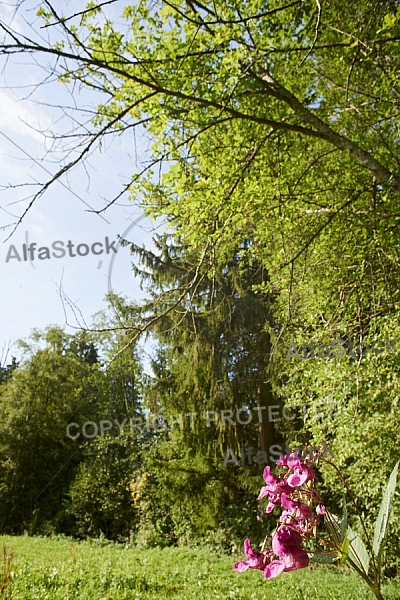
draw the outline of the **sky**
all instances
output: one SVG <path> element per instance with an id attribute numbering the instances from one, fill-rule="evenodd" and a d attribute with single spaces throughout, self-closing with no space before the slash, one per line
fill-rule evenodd
<path id="1" fill-rule="evenodd" d="M 128 248 L 119 247 L 117 235 L 152 249 L 152 235 L 162 231 L 163 223 L 144 216 L 138 204 L 124 196 L 100 215 L 92 211 L 103 209 L 148 157 L 149 141 L 143 132 L 128 133 L 102 144 L 83 164 L 50 186 L 32 205 L 14 232 L 15 224 L 22 215 L 38 185 L 47 181 L 65 163 L 52 137 L 70 132 L 76 115 L 67 108 L 76 103 L 88 110 L 94 110 L 101 97 L 91 92 L 75 89 L 72 96 L 67 87 L 50 76 L 45 84 L 37 86 L 44 79 L 46 64 L 39 65 L 21 54 L 7 62 L 0 56 L 0 291 L 0 363 L 9 362 L 12 355 L 20 357 L 16 340 L 28 338 L 33 329 L 41 330 L 50 325 L 61 325 L 69 334 L 91 324 L 93 315 L 107 306 L 105 297 L 110 288 L 130 299 L 138 300 L 144 296 L 131 272 L 131 259 Z M 0 20 L 13 24 L 16 30 L 30 34 L 21 14 L 14 17 L 10 4 L 0 2 Z M 109 7 L 109 15 L 116 17 L 121 8 Z M 73 9 L 77 12 L 85 3 L 74 0 Z M 59 2 L 66 14 L 71 2 Z M 64 247 L 66 254 L 51 248 L 56 241 L 56 248 Z M 23 244 L 32 248 L 32 254 L 23 251 Z"/>

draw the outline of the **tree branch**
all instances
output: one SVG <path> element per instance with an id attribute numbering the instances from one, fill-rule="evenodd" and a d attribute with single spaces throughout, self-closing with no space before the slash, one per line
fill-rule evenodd
<path id="1" fill-rule="evenodd" d="M 390 183 L 396 191 L 400 191 L 400 178 L 385 167 L 367 152 L 355 143 L 343 136 L 337 133 L 325 122 L 315 115 L 298 100 L 291 92 L 281 85 L 268 73 L 264 72 L 261 78 L 255 74 L 258 80 L 262 82 L 268 94 L 286 103 L 301 120 L 314 128 L 315 132 L 319 133 L 321 137 L 339 149 L 344 151 L 354 157 L 358 163 L 372 172 L 379 184 Z"/>

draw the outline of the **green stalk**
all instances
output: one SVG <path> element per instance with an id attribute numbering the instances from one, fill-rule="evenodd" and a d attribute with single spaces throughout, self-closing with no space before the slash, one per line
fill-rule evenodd
<path id="1" fill-rule="evenodd" d="M 373 568 L 375 576 L 375 580 L 377 580 L 380 588 L 380 566 L 376 564 L 375 558 L 371 542 L 363 520 L 361 516 L 357 505 L 353 495 L 347 483 L 340 472 L 338 468 L 331 462 L 324 458 L 322 460 L 333 467 L 339 476 L 348 493 L 351 500 L 356 510 L 357 514 L 359 518 L 364 531 L 368 547 L 370 552 L 370 556 L 372 559 Z"/>

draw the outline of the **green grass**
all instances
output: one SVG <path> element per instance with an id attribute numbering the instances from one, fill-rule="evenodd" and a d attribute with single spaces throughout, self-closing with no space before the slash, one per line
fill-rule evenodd
<path id="1" fill-rule="evenodd" d="M 211 600 L 218 599 L 259 600 L 373 600 L 373 596 L 363 582 L 346 570 L 333 567 L 317 567 L 283 574 L 274 580 L 266 581 L 260 572 L 235 573 L 231 570 L 235 559 L 219 555 L 204 548 L 193 549 L 179 548 L 154 549 L 142 551 L 112 544 L 103 545 L 98 542 L 74 542 L 68 539 L 0 536 L 0 551 L 5 543 L 8 551 L 15 551 L 12 566 L 13 577 L 5 598 L 13 600 L 67 600 L 71 599 L 90 600 L 182 599 Z M 384 599 L 400 600 L 400 585 L 392 582 L 385 590 Z"/>

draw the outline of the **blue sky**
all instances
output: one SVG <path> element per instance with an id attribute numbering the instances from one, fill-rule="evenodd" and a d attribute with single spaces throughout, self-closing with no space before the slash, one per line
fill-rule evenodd
<path id="1" fill-rule="evenodd" d="M 42 329 L 50 324 L 64 326 L 68 333 L 85 324 L 90 326 L 93 314 L 106 307 L 105 296 L 108 290 L 108 275 L 113 252 L 96 256 L 91 252 L 86 256 L 54 258 L 39 260 L 37 250 L 32 261 L 23 261 L 22 246 L 27 240 L 38 247 L 50 247 L 57 240 L 74 244 L 85 244 L 104 243 L 106 237 L 112 242 L 143 214 L 138 204 L 123 197 L 100 216 L 90 211 L 104 208 L 148 156 L 149 141 L 142 132 L 130 133 L 110 140 L 92 154 L 85 163 L 61 179 L 63 185 L 57 181 L 35 202 L 11 237 L 12 225 L 23 213 L 38 182 L 44 183 L 50 176 L 42 167 L 54 174 L 60 166 L 56 161 L 63 156 L 51 146 L 51 133 L 65 133 L 71 130 L 71 111 L 54 107 L 71 106 L 75 101 L 86 108 L 94 108 L 101 97 L 85 90 L 75 90 L 73 99 L 67 88 L 53 79 L 30 94 L 34 86 L 43 79 L 43 68 L 24 56 L 17 56 L 6 65 L 1 63 L 0 100 L 2 108 L 0 115 L 0 275 L 0 359 L 11 344 L 9 355 L 19 355 L 15 343 L 18 338 L 27 338 L 33 328 Z M 114 260 L 111 277 L 113 289 L 132 299 L 143 297 L 138 281 L 133 278 L 130 266 L 131 259 L 127 248 L 119 248 Z M 143 217 L 129 232 L 128 239 L 151 249 L 153 232 L 161 232 L 162 224 Z M 58 2 L 66 14 L 82 9 L 86 3 L 74 0 L 73 6 L 70 2 Z M 10 23 L 12 17 L 11 7 L 5 3 L 0 3 L 0 19 Z M 28 32 L 21 16 L 13 20 L 14 27 L 23 32 Z M 79 311 L 73 311 L 60 297 L 60 284 L 65 295 Z M 6 263 L 12 244 L 22 259 L 11 258 Z M 112 4 L 108 13 L 117 13 Z M 27 182 L 29 187 L 18 187 Z"/>

